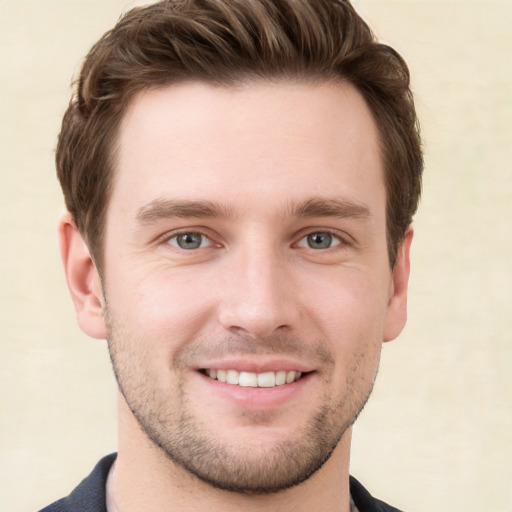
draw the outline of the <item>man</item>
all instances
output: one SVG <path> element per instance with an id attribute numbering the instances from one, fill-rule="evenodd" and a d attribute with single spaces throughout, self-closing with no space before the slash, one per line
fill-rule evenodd
<path id="1" fill-rule="evenodd" d="M 394 339 L 405 325 L 411 224 L 420 193 L 422 155 L 407 67 L 397 52 L 378 42 L 347 0 L 171 0 L 131 11 L 91 49 L 81 72 L 77 92 L 65 115 L 57 149 L 57 167 L 68 211 L 60 223 L 61 253 L 80 328 L 94 338 L 106 338 L 119 388 L 119 453 L 106 457 L 70 496 L 47 507 L 44 511 L 132 511 L 259 510 L 384 511 L 397 510 L 375 499 L 349 473 L 351 427 L 370 394 L 377 370 L 382 342 Z"/>

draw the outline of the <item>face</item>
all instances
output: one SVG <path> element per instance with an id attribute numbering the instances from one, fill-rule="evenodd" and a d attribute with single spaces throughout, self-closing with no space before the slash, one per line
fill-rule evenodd
<path id="1" fill-rule="evenodd" d="M 268 493 L 301 483 L 322 466 L 362 408 L 373 386 L 382 342 L 395 336 L 403 326 L 403 301 L 397 299 L 397 281 L 387 259 L 384 180 L 375 124 L 361 96 L 349 85 L 271 83 L 227 88 L 188 83 L 143 93 L 134 100 L 121 125 L 115 184 L 107 214 L 102 282 L 105 305 L 104 314 L 110 350 L 120 388 L 128 406 L 149 439 L 175 463 L 211 485 L 240 492 Z"/>

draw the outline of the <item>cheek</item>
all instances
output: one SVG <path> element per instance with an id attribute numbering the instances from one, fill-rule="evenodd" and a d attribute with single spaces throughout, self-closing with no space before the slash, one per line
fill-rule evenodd
<path id="1" fill-rule="evenodd" d="M 381 277 L 356 269 L 342 269 L 332 274 L 320 284 L 314 287 L 315 293 L 312 293 L 312 287 L 305 287 L 302 295 L 307 301 L 306 309 L 310 312 L 311 317 L 318 327 L 328 339 L 339 340 L 341 344 L 354 344 L 358 346 L 367 341 L 373 341 L 382 342 L 388 301 L 389 301 L 388 282 Z"/>
<path id="2" fill-rule="evenodd" d="M 333 376 L 339 389 L 350 390 L 356 396 L 365 396 L 371 387 L 379 365 L 385 323 L 388 295 L 383 281 L 358 270 L 343 269 L 328 281 L 324 282 L 323 293 L 316 292 L 311 298 L 311 287 L 308 292 L 311 299 L 309 303 L 310 321 L 314 322 L 313 329 L 321 334 L 328 344 L 336 364 Z M 350 400 L 349 395 L 344 398 Z"/>
<path id="3" fill-rule="evenodd" d="M 203 285 L 205 281 L 195 279 L 186 272 L 171 272 L 163 270 L 146 272 L 138 270 L 129 277 L 112 274 L 106 290 L 110 308 L 115 312 L 117 317 L 130 332 L 130 336 L 143 338 L 149 344 L 177 345 L 196 335 L 210 316 L 214 300 Z"/>

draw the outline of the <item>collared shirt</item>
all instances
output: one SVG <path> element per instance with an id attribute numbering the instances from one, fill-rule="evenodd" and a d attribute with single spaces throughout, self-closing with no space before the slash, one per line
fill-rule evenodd
<path id="1" fill-rule="evenodd" d="M 113 492 L 113 476 L 115 469 L 116 462 L 114 462 L 111 467 L 109 471 L 106 483 L 106 504 L 107 512 L 120 512 L 116 505 Z M 350 496 L 350 512 L 359 512 L 359 511 L 353 500 L 352 496 Z"/>
<path id="2" fill-rule="evenodd" d="M 117 512 L 111 491 L 111 484 L 107 486 L 108 478 L 116 458 L 116 454 L 112 454 L 100 460 L 92 472 L 74 489 L 70 495 L 57 501 L 41 510 L 39 512 Z M 354 478 L 350 476 L 351 512 L 400 512 L 399 510 L 375 498 Z"/>

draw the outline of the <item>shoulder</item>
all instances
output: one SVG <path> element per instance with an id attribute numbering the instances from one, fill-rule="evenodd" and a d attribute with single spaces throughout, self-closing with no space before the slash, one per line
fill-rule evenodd
<path id="1" fill-rule="evenodd" d="M 402 512 L 396 508 L 389 505 L 384 502 L 373 497 L 358 480 L 351 476 L 350 479 L 350 490 L 352 498 L 359 512 Z"/>
<path id="2" fill-rule="evenodd" d="M 100 460 L 89 475 L 74 489 L 70 495 L 55 502 L 39 511 L 40 512 L 106 512 L 105 486 L 108 473 L 116 457 L 116 454 L 111 454 Z"/>

